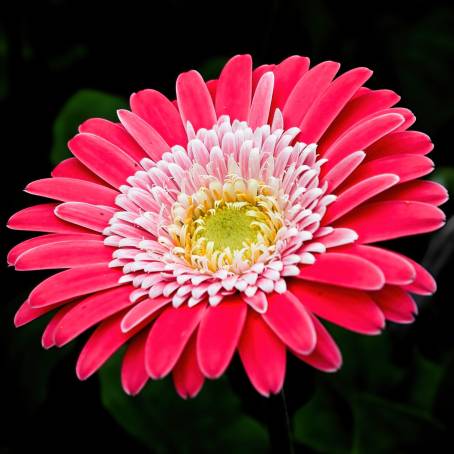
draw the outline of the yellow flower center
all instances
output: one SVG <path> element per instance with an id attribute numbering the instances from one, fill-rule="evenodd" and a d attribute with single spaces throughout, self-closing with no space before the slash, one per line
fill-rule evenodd
<path id="1" fill-rule="evenodd" d="M 191 196 L 182 193 L 172 208 L 173 222 L 168 229 L 175 247 L 172 251 L 193 267 L 203 271 L 212 272 L 223 269 L 235 272 L 242 272 L 264 257 L 268 257 L 274 252 L 277 233 L 284 225 L 278 194 L 270 187 L 254 179 L 246 180 L 235 175 L 226 179 L 223 185 L 217 180 L 213 180 L 207 187 L 203 187 Z"/>

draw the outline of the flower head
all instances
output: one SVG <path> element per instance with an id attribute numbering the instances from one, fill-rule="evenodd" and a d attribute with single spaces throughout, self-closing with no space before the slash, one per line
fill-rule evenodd
<path id="1" fill-rule="evenodd" d="M 435 230 L 444 224 L 444 214 L 436 207 L 448 198 L 443 186 L 416 179 L 432 171 L 432 162 L 424 156 L 433 148 L 428 136 L 409 129 L 415 118 L 406 108 L 394 107 L 400 97 L 388 90 L 372 90 L 362 86 L 372 74 L 367 68 L 355 68 L 335 78 L 340 65 L 327 61 L 310 68 L 308 58 L 293 56 L 276 65 L 264 65 L 253 70 L 250 56 L 232 57 L 217 80 L 205 83 L 195 70 L 178 76 L 175 103 L 152 89 L 132 94 L 131 111 L 119 110 L 119 124 L 100 119 L 87 120 L 68 145 L 74 156 L 58 165 L 49 178 L 30 183 L 26 191 L 58 201 L 25 209 L 11 217 L 8 227 L 47 233 L 19 244 L 9 253 L 8 262 L 20 270 L 66 269 L 39 283 L 16 314 L 16 325 L 22 325 L 50 311 L 56 311 L 43 336 L 43 347 L 63 346 L 85 330 L 97 326 L 80 354 L 76 372 L 82 380 L 91 375 L 123 344 L 127 344 L 122 367 L 122 383 L 126 393 L 137 394 L 150 377 L 157 380 L 171 372 L 178 392 L 184 397 L 197 395 L 205 379 L 222 376 L 236 350 L 254 387 L 265 396 L 279 391 L 283 385 L 287 351 L 322 371 L 335 371 L 342 365 L 340 352 L 318 317 L 363 334 L 379 334 L 386 321 L 410 323 L 418 309 L 409 293 L 426 294 L 436 290 L 432 277 L 415 261 L 372 243 Z"/>

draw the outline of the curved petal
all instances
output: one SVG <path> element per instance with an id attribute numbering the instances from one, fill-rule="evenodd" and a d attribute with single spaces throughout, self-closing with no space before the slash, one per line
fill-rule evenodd
<path id="1" fill-rule="evenodd" d="M 263 320 L 261 315 L 250 309 L 247 315 L 246 321 L 239 344 L 239 354 L 245 370 L 254 388 L 261 394 L 267 397 L 271 394 L 277 394 L 282 388 L 285 376 L 286 362 L 286 350 L 284 345 Z"/>
<path id="2" fill-rule="evenodd" d="M 117 146 L 134 160 L 140 162 L 147 155 L 137 142 L 132 138 L 121 124 L 112 122 L 102 118 L 92 118 L 87 120 L 79 126 L 79 132 L 84 133 L 90 133 L 98 136 Z"/>
<path id="3" fill-rule="evenodd" d="M 60 304 L 52 305 L 44 307 L 38 308 L 32 308 L 29 303 L 28 298 L 19 308 L 16 313 L 14 317 L 14 326 L 17 328 L 25 325 L 36 319 L 60 306 Z"/>
<path id="4" fill-rule="evenodd" d="M 251 104 L 252 86 L 252 60 L 250 55 L 237 55 L 229 60 L 224 67 L 220 75 L 217 86 L 215 105 L 217 116 L 228 115 L 233 123 L 234 120 L 247 121 L 249 110 Z"/>
<path id="5" fill-rule="evenodd" d="M 108 263 L 100 264 L 88 265 L 82 268 L 76 268 L 63 271 L 53 275 L 40 283 L 31 293 L 29 297 L 29 302 L 30 306 L 38 308 L 69 300 L 73 298 L 102 290 L 119 286 L 119 279 L 123 274 L 121 270 L 108 268 Z"/>
<path id="6" fill-rule="evenodd" d="M 85 166 L 76 158 L 72 157 L 62 161 L 53 169 L 51 173 L 52 177 L 62 177 L 78 179 L 95 183 L 103 185 L 109 186 L 107 182 L 100 178 L 92 172 Z"/>
<path id="7" fill-rule="evenodd" d="M 228 366 L 237 347 L 240 336 L 242 332 L 247 312 L 247 306 L 241 298 L 237 297 L 232 297 L 223 300 L 221 304 L 208 307 L 200 323 L 197 336 L 197 355 L 200 368 L 205 376 L 209 378 L 216 378 L 223 374 Z"/>
<path id="8" fill-rule="evenodd" d="M 366 292 L 316 283 L 303 282 L 295 280 L 291 280 L 288 284 L 289 289 L 302 303 L 310 311 L 320 317 L 345 328 L 359 333 L 371 335 L 379 334 L 384 327 L 385 319 L 382 312 Z"/>
<path id="9" fill-rule="evenodd" d="M 216 115 L 210 93 L 201 75 L 196 71 L 190 71 L 179 75 L 176 84 L 177 101 L 179 110 L 185 128 L 189 120 L 195 131 L 201 128 L 212 128 L 216 121 Z"/>
<path id="10" fill-rule="evenodd" d="M 339 370 L 342 364 L 342 355 L 337 345 L 326 329 L 316 317 L 311 316 L 313 324 L 315 328 L 317 340 L 316 346 L 312 353 L 308 355 L 303 355 L 293 352 L 298 358 L 312 366 L 324 372 L 334 372 Z"/>
<path id="11" fill-rule="evenodd" d="M 116 210 L 106 207 L 93 205 L 81 202 L 66 202 L 57 206 L 54 211 L 56 216 L 63 220 L 97 232 L 101 232 L 108 226 L 108 222 Z"/>
<path id="12" fill-rule="evenodd" d="M 248 117 L 248 125 L 253 129 L 261 126 L 267 123 L 269 116 L 274 84 L 274 76 L 272 72 L 268 72 L 263 75 L 258 84 L 254 94 Z"/>
<path id="13" fill-rule="evenodd" d="M 187 306 L 182 306 L 177 308 L 171 307 L 167 308 L 157 319 L 154 323 L 147 339 L 145 361 L 147 371 L 150 376 L 155 379 L 161 378 L 166 375 L 173 369 L 190 337 L 198 325 L 206 307 L 205 303 L 201 303 L 191 308 Z"/>
<path id="14" fill-rule="evenodd" d="M 55 342 L 55 331 L 59 324 L 62 318 L 71 310 L 75 303 L 71 303 L 66 305 L 60 309 L 55 313 L 50 321 L 47 325 L 44 331 L 41 339 L 41 343 L 44 349 L 48 349 L 56 345 Z"/>
<path id="15" fill-rule="evenodd" d="M 134 113 L 138 115 L 154 128 L 170 146 L 177 145 L 185 146 L 187 143 L 187 136 L 179 112 L 172 103 L 162 94 L 156 90 L 146 89 L 133 94 L 130 99 L 131 108 Z"/>
<path id="16" fill-rule="evenodd" d="M 76 304 L 62 319 L 59 323 L 55 333 L 55 342 L 57 346 L 63 346 L 91 327 L 133 304 L 130 299 L 130 295 L 134 288 L 128 284 L 124 286 L 100 291 L 87 297 Z"/>
<path id="17" fill-rule="evenodd" d="M 143 389 L 149 378 L 145 368 L 145 346 L 148 332 L 145 330 L 131 340 L 127 347 L 125 354 L 122 361 L 121 374 L 121 381 L 124 391 L 129 395 L 133 396 L 138 394 Z"/>
<path id="18" fill-rule="evenodd" d="M 329 192 L 332 192 L 344 182 L 354 171 L 361 163 L 364 159 L 366 155 L 363 151 L 359 151 L 352 153 L 341 160 L 330 170 L 321 179 L 321 183 L 328 183 L 328 188 Z"/>
<path id="19" fill-rule="evenodd" d="M 61 201 L 83 202 L 111 206 L 115 206 L 115 200 L 119 192 L 105 186 L 87 181 L 73 178 L 53 177 L 34 181 L 26 186 L 25 191 L 31 194 L 37 195 Z"/>
<path id="20" fill-rule="evenodd" d="M 197 356 L 196 337 L 195 332 L 191 337 L 173 370 L 173 374 L 172 375 L 175 387 L 178 393 L 183 399 L 195 397 L 201 389 L 205 380 L 197 361 Z"/>
<path id="21" fill-rule="evenodd" d="M 314 350 L 317 341 L 315 328 L 309 314 L 301 303 L 292 293 L 287 291 L 283 294 L 272 293 L 267 296 L 268 300 L 268 309 L 263 315 L 263 319 L 288 348 L 300 354 L 309 354 Z"/>
<path id="22" fill-rule="evenodd" d="M 171 302 L 171 298 L 160 296 L 152 299 L 148 298 L 134 305 L 134 307 L 127 312 L 123 319 L 121 323 L 121 329 L 125 332 L 127 332 L 134 328 L 148 318 L 148 321 L 157 316 L 159 310 Z"/>
<path id="23" fill-rule="evenodd" d="M 34 247 L 20 255 L 15 264 L 16 269 L 21 271 L 30 270 L 67 268 L 78 267 L 96 263 L 108 263 L 112 258 L 113 248 L 104 245 L 103 241 L 95 240 L 68 240 Z"/>
<path id="24" fill-rule="evenodd" d="M 335 223 L 335 227 L 344 227 L 352 229 L 358 234 L 360 243 L 371 243 L 406 236 L 429 232 L 437 229 L 444 225 L 445 221 L 445 216 L 443 212 L 434 206 L 424 203 L 419 202 L 397 201 L 387 201 L 383 202 L 378 202 L 368 203 L 358 208 Z"/>
<path id="25" fill-rule="evenodd" d="M 46 204 L 41 204 L 26 208 L 18 212 L 11 216 L 7 223 L 7 227 L 14 230 L 23 230 L 45 232 L 64 234 L 68 233 L 72 234 L 77 233 L 90 233 L 90 231 L 83 227 L 66 222 L 60 219 L 55 215 L 54 210 L 59 205 L 52 203 L 48 203 Z"/>
<path id="26" fill-rule="evenodd" d="M 371 296 L 382 311 L 387 320 L 397 323 L 410 323 L 414 321 L 414 317 L 418 311 L 417 305 L 411 296 L 405 291 L 401 287 L 386 285 L 384 288 L 377 292 L 372 293 Z"/>
<path id="27" fill-rule="evenodd" d="M 421 295 L 430 295 L 436 292 L 437 287 L 435 279 L 432 276 L 425 268 L 418 263 L 408 257 L 398 254 L 406 260 L 412 265 L 415 270 L 416 274 L 414 281 L 410 284 L 403 287 L 406 291 L 416 294 Z"/>
<path id="28" fill-rule="evenodd" d="M 385 282 L 384 276 L 381 270 L 375 265 L 369 261 L 360 257 L 344 253 L 328 252 L 318 256 L 314 264 L 306 266 L 300 268 L 300 272 L 297 278 L 312 281 L 319 282 L 336 286 L 367 290 L 376 290 L 382 288 Z"/>
<path id="29" fill-rule="evenodd" d="M 94 173 L 113 186 L 117 188 L 124 184 L 129 176 L 134 175 L 136 171 L 141 169 L 138 163 L 116 146 L 102 138 L 93 134 L 85 133 L 80 133 L 68 142 L 71 152 L 87 167 Z M 105 165 L 107 161 L 110 165 Z"/>
<path id="30" fill-rule="evenodd" d="M 355 242 L 359 238 L 355 231 L 347 228 L 335 228 L 332 232 L 322 237 L 317 237 L 317 241 L 323 244 L 327 248 L 331 248 L 341 246 Z"/>

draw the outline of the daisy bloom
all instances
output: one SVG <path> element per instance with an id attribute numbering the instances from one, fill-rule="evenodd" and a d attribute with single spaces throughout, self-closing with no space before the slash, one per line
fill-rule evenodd
<path id="1" fill-rule="evenodd" d="M 361 66 L 337 76 L 340 65 L 329 60 L 309 68 L 309 58 L 294 55 L 276 65 L 264 65 L 253 69 L 250 55 L 237 55 L 227 62 L 218 79 L 205 82 L 197 71 L 182 73 L 176 81 L 176 102 L 149 88 L 131 95 L 130 110 L 118 110 L 119 123 L 95 117 L 84 122 L 68 145 L 74 156 L 58 164 L 50 177 L 29 183 L 26 192 L 52 200 L 27 208 L 10 217 L 9 228 L 45 233 L 20 243 L 10 251 L 8 262 L 18 270 L 63 269 L 36 286 L 16 314 L 15 323 L 19 327 L 51 311 L 53 315 L 42 337 L 43 347 L 63 346 L 88 329 L 95 327 L 80 354 L 75 371 L 82 381 L 95 373 L 112 354 L 125 345 L 121 376 L 125 392 L 136 395 L 150 378 L 159 379 L 171 373 L 178 393 L 183 397 L 196 396 L 205 380 L 222 376 L 236 351 L 254 388 L 265 396 L 282 390 L 288 353 L 316 368 L 330 373 L 341 367 L 341 353 L 320 318 L 361 334 L 379 334 L 386 322 L 411 323 L 418 309 L 410 294 L 432 294 L 437 286 L 429 273 L 411 259 L 373 243 L 436 230 L 445 223 L 445 215 L 436 207 L 447 200 L 447 191 L 437 183 L 417 179 L 433 171 L 433 162 L 425 156 L 434 148 L 428 136 L 411 128 L 416 118 L 407 108 L 393 107 L 400 99 L 393 91 L 363 87 L 373 72 Z"/>

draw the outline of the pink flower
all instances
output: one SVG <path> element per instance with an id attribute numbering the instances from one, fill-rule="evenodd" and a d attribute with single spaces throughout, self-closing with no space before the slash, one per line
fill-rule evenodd
<path id="1" fill-rule="evenodd" d="M 319 317 L 361 334 L 379 334 L 387 321 L 411 323 L 418 308 L 409 293 L 429 294 L 435 291 L 435 281 L 415 261 L 372 243 L 435 230 L 444 225 L 444 213 L 435 207 L 447 200 L 446 190 L 435 182 L 416 180 L 432 171 L 434 163 L 425 156 L 433 147 L 427 135 L 409 129 L 416 117 L 407 109 L 393 106 L 400 100 L 394 92 L 363 87 L 373 72 L 358 67 L 335 78 L 340 65 L 327 60 L 309 69 L 309 59 L 295 55 L 276 65 L 264 65 L 253 70 L 250 56 L 240 54 L 227 63 L 218 79 L 205 83 L 196 70 L 179 75 L 176 85 L 176 103 L 154 90 L 143 90 L 131 96 L 131 111 L 118 110 L 119 124 L 97 118 L 85 121 L 68 145 L 74 156 L 58 165 L 50 177 L 30 183 L 25 191 L 57 201 L 29 207 L 11 216 L 9 228 L 47 233 L 16 245 L 7 260 L 19 270 L 66 269 L 39 283 L 16 314 L 17 327 L 53 310 L 54 314 L 42 337 L 43 347 L 62 346 L 91 327 L 97 326 L 79 356 L 76 373 L 81 380 L 91 376 L 122 344 L 127 344 L 121 372 L 123 387 L 128 394 L 137 394 L 150 378 L 159 379 L 172 372 L 177 392 L 184 397 L 197 395 L 205 379 L 222 376 L 236 350 L 253 385 L 263 395 L 279 392 L 284 382 L 287 351 L 324 372 L 336 371 L 341 365 L 341 354 Z"/>

